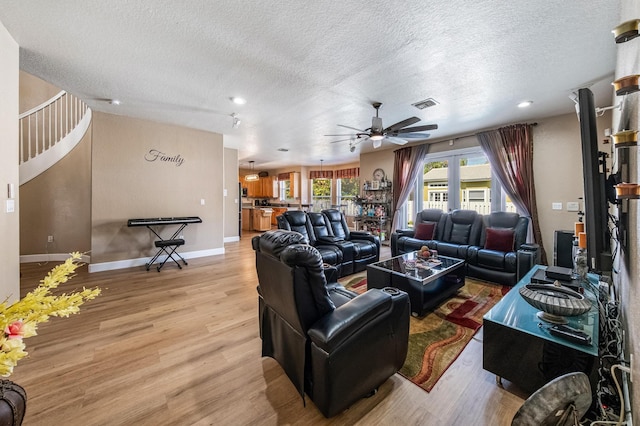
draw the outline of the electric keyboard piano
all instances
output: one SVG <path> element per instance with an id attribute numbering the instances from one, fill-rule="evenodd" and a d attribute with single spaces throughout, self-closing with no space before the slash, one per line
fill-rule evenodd
<path id="1" fill-rule="evenodd" d="M 144 218 L 130 219 L 126 222 L 128 227 L 132 227 L 145 226 L 160 239 L 153 244 L 159 249 L 154 256 L 146 265 L 147 272 L 154 262 L 164 253 L 168 256 L 157 266 L 158 273 L 170 257 L 177 265 L 181 270 L 182 268 L 178 261 L 173 257 L 173 253 L 180 258 L 185 265 L 188 265 L 185 259 L 176 252 L 177 247 L 185 244 L 185 240 L 181 238 L 177 238 L 185 227 L 189 224 L 194 223 L 202 223 L 201 218 L 195 216 L 191 217 L 175 217 L 153 218 Z M 166 239 L 162 238 L 160 234 L 153 228 L 156 226 L 163 226 L 166 225 L 179 225 L 178 229 L 174 232 L 170 238 Z"/>

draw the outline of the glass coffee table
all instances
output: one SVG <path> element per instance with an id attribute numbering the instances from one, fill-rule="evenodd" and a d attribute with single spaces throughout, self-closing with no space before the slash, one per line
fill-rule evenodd
<path id="1" fill-rule="evenodd" d="M 416 252 L 410 252 L 382 261 L 367 265 L 367 288 L 375 288 L 394 287 L 406 292 L 410 299 L 412 315 L 417 316 L 422 316 L 456 293 L 465 284 L 465 275 L 464 260 L 445 256 L 439 256 L 432 261 L 424 260 L 418 257 Z M 415 262 L 415 267 L 411 268 L 413 262 Z"/>

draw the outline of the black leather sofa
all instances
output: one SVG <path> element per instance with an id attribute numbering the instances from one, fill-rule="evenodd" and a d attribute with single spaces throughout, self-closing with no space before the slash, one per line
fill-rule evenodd
<path id="1" fill-rule="evenodd" d="M 320 212 L 288 211 L 277 217 L 278 228 L 300 232 L 308 238 L 310 244 L 318 249 L 325 263 L 336 266 L 340 277 L 349 275 L 365 270 L 367 264 L 379 261 L 380 251 L 380 242 L 378 237 L 365 232 L 358 232 L 350 231 L 343 214 L 334 208 Z"/>
<path id="2" fill-rule="evenodd" d="M 391 247 L 393 256 L 417 250 L 424 245 L 435 250 L 440 254 L 465 260 L 466 272 L 468 276 L 506 285 L 515 285 L 540 259 L 538 244 L 526 244 L 526 238 L 529 222 L 529 218 L 508 212 L 495 212 L 483 216 L 472 210 L 454 210 L 448 214 L 436 209 L 426 209 L 417 214 L 413 229 L 397 230 L 391 234 Z M 431 238 L 416 238 L 416 233 L 421 226 L 434 228 Z"/>
<path id="3" fill-rule="evenodd" d="M 408 294 L 393 288 L 372 289 L 361 295 L 347 290 L 336 282 L 327 282 L 323 260 L 317 249 L 305 243 L 307 239 L 299 233 L 283 230 L 272 230 L 251 239 L 256 255 L 256 266 L 259 283 L 258 288 L 260 335 L 262 339 L 262 355 L 274 358 L 281 366 L 302 397 L 307 394 L 325 417 L 330 417 L 340 413 L 361 398 L 369 395 L 402 367 L 407 354 L 410 310 Z"/>

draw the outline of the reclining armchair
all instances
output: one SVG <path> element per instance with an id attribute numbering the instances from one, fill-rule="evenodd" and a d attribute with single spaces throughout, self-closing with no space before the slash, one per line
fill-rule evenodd
<path id="1" fill-rule="evenodd" d="M 467 269 L 468 275 L 493 282 L 509 285 L 514 285 L 540 260 L 539 248 L 537 244 L 526 244 L 529 221 L 528 217 L 521 216 L 517 213 L 507 212 L 494 212 L 483 217 L 484 225 L 482 229 L 478 246 L 469 248 L 467 259 Z"/>
<path id="2" fill-rule="evenodd" d="M 347 290 L 336 282 L 327 283 L 320 252 L 306 243 L 306 238 L 299 233 L 274 229 L 252 239 L 252 244 L 256 254 L 256 266 L 259 283 L 258 288 L 260 333 L 262 340 L 262 355 L 275 358 L 303 398 L 306 393 L 325 417 L 331 417 L 341 412 L 358 400 L 373 393 L 378 387 L 401 368 L 407 354 L 410 308 L 407 294 L 394 288 L 372 289 L 361 295 Z"/>
<path id="3" fill-rule="evenodd" d="M 278 228 L 297 232 L 305 236 L 307 240 L 306 243 L 316 248 L 320 253 L 324 263 L 335 266 L 337 269 L 338 276 L 346 275 L 342 272 L 343 256 L 342 252 L 335 244 L 318 241 L 309 216 L 303 211 L 295 210 L 297 211 L 287 211 L 277 217 Z"/>
<path id="4" fill-rule="evenodd" d="M 351 231 L 348 226 L 344 214 L 336 209 L 329 209 L 321 211 L 327 220 L 334 237 L 344 241 L 351 242 L 353 245 L 354 273 L 366 270 L 366 265 L 379 261 L 380 251 L 380 241 L 379 237 L 372 235 L 368 232 L 360 231 Z"/>
<path id="5" fill-rule="evenodd" d="M 396 256 L 418 250 L 425 245 L 432 249 L 436 250 L 437 241 L 442 239 L 447 215 L 440 209 L 426 209 L 417 213 L 413 229 L 399 229 L 392 233 L 391 238 L 391 246 L 392 256 Z"/>

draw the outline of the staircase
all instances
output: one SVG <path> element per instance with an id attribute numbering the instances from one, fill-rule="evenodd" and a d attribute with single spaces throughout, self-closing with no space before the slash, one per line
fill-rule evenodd
<path id="1" fill-rule="evenodd" d="M 85 134 L 91 122 L 91 109 L 81 100 L 65 91 L 61 91 L 49 100 L 19 116 L 19 180 L 21 185 L 31 180 L 52 166 L 66 155 L 78 144 Z"/>

